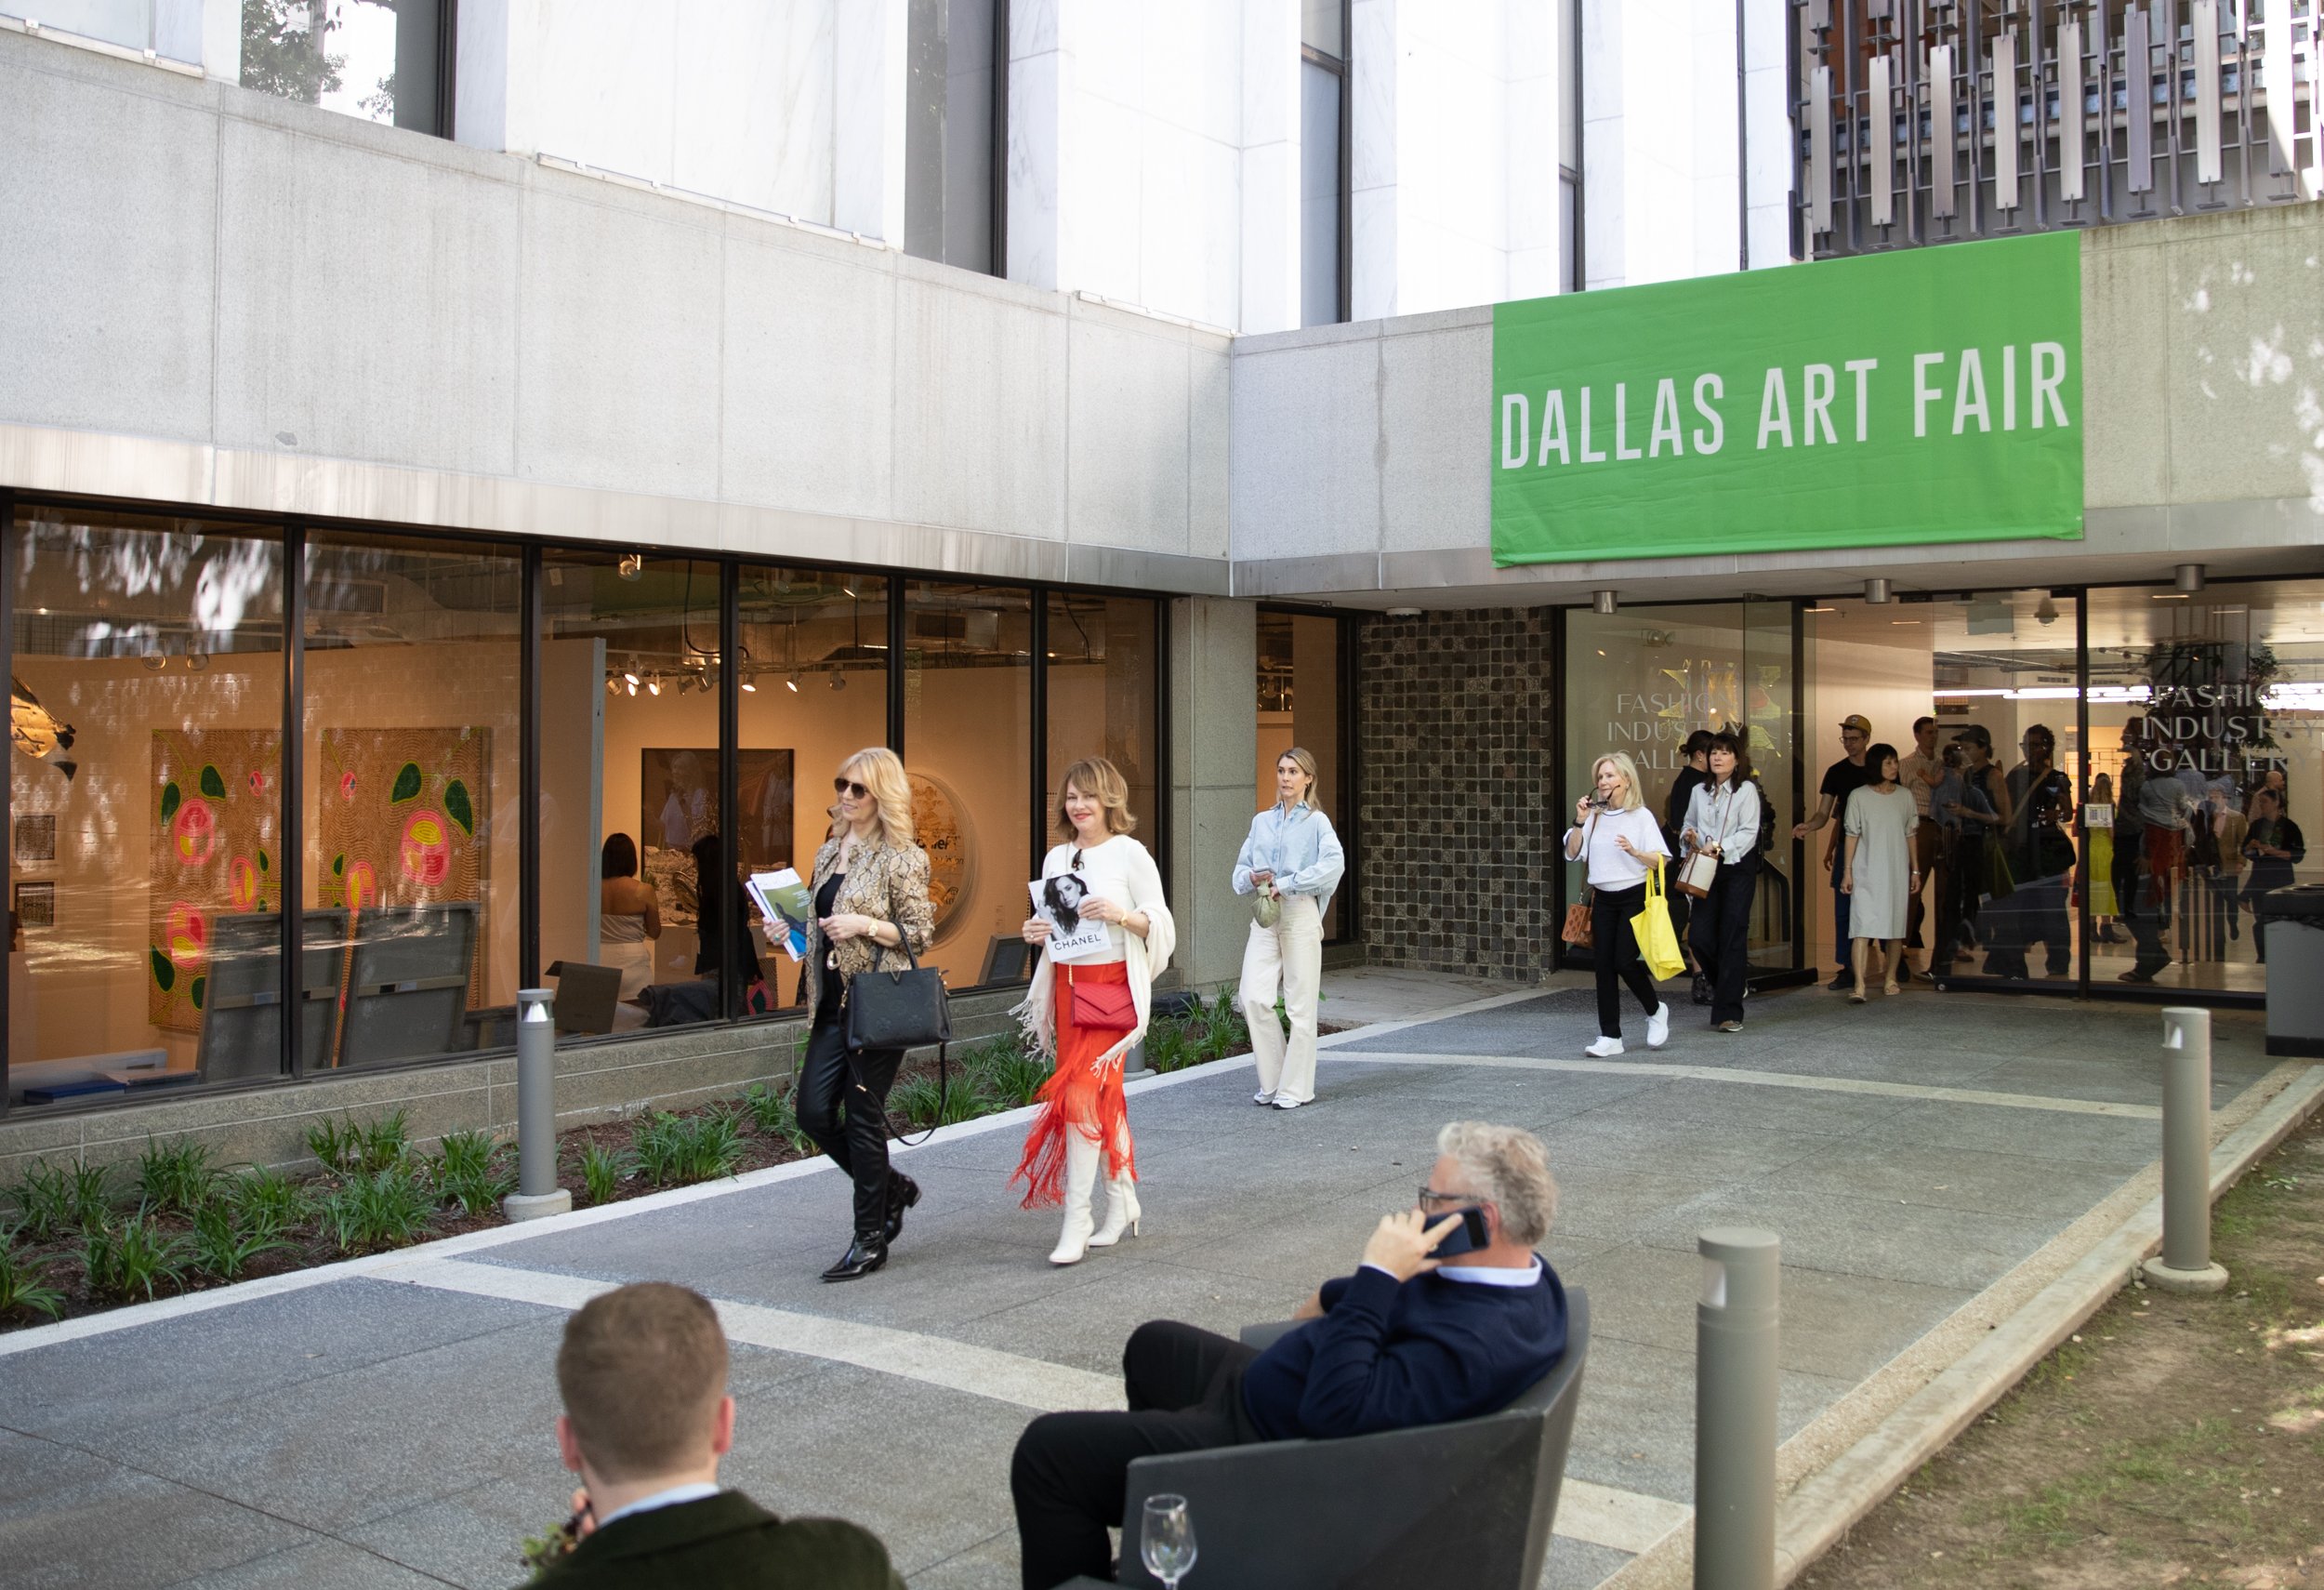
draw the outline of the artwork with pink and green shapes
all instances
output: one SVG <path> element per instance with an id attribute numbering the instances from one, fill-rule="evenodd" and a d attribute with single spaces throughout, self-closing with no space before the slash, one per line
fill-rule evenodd
<path id="1" fill-rule="evenodd" d="M 280 823 L 279 731 L 271 729 L 155 730 L 152 742 L 148 966 L 149 1018 L 155 1026 L 190 1032 L 200 1029 L 208 985 L 208 958 L 215 920 L 221 915 L 275 910 Z"/>

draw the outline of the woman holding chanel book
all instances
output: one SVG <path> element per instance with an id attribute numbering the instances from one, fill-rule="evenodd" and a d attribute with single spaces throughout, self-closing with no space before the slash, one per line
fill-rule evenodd
<path id="1" fill-rule="evenodd" d="M 853 1180 L 853 1240 L 844 1256 L 822 1275 L 826 1282 L 856 1279 L 882 1266 L 920 1189 L 911 1177 L 890 1170 L 884 1103 L 904 1055 L 901 1050 L 850 1050 L 846 1044 L 843 1005 L 851 979 L 865 972 L 905 972 L 928 947 L 933 928 L 928 855 L 915 843 L 910 788 L 901 760 L 884 747 L 855 752 L 838 770 L 830 835 L 814 858 L 811 884 L 815 906 L 802 970 L 810 1035 L 795 1093 L 799 1125 Z"/>
<path id="2" fill-rule="evenodd" d="M 1143 844 L 1129 836 L 1137 822 L 1127 807 L 1128 782 L 1110 760 L 1089 757 L 1065 769 L 1058 795 L 1057 824 L 1063 840 L 1043 859 L 1043 880 L 1071 881 L 1081 921 L 1105 923 L 1106 946 L 1063 964 L 1045 953 L 1018 1015 L 1029 1043 L 1053 1059 L 1053 1073 L 1036 1097 L 1041 1108 L 1027 1135 L 1015 1179 L 1028 1183 L 1023 1206 L 1063 1203 L 1063 1231 L 1049 1261 L 1060 1266 L 1080 1262 L 1089 1247 L 1107 1247 L 1140 1227 L 1135 1159 L 1123 1084 L 1125 1056 L 1144 1035 L 1151 1015 L 1153 981 L 1168 968 L 1176 934 L 1156 865 Z M 1022 932 L 1026 943 L 1042 947 L 1053 934 L 1050 921 L 1038 913 L 1025 919 Z M 1097 1226 L 1092 1204 L 1102 1161 L 1109 1195 L 1104 1224 Z"/>

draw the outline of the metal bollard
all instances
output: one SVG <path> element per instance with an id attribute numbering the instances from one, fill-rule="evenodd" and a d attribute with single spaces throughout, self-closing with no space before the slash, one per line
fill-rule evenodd
<path id="1" fill-rule="evenodd" d="M 1127 1081 L 1140 1080 L 1155 1075 L 1146 1063 L 1146 1041 L 1142 1038 L 1139 1042 L 1132 1046 L 1124 1059 L 1123 1080 Z"/>
<path id="2" fill-rule="evenodd" d="M 571 1193 L 558 1186 L 556 1175 L 553 990 L 538 988 L 519 990 L 518 1043 L 519 1190 L 504 1199 L 504 1213 L 512 1222 L 567 1212 L 572 1207 Z"/>
<path id="3" fill-rule="evenodd" d="M 1775 1530 L 1780 1238 L 1768 1231 L 1722 1227 L 1698 1234 L 1698 1249 L 1704 1261 L 1704 1288 L 1697 1313 L 1697 1369 L 1694 1579 L 1695 1590 L 1775 1590 Z"/>
<path id="4" fill-rule="evenodd" d="M 2163 1242 L 2161 1254 L 2144 1263 L 2141 1270 L 2147 1285 L 2175 1292 L 2209 1293 L 2222 1291 L 2228 1279 L 2227 1272 L 2211 1260 L 2210 1143 L 2211 1042 L 2210 1013 L 2206 1009 L 2173 1007 L 2163 1010 Z"/>

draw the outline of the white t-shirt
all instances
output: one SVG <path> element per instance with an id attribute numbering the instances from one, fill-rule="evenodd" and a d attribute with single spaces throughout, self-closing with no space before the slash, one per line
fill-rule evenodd
<path id="1" fill-rule="evenodd" d="M 1628 889 L 1644 883 L 1647 875 L 1647 862 L 1624 852 L 1616 841 L 1626 835 L 1642 858 L 1668 855 L 1659 825 L 1651 810 L 1643 806 L 1629 810 L 1610 809 L 1598 813 L 1584 825 L 1590 832 L 1585 853 L 1588 883 L 1594 888 L 1609 890 Z"/>
<path id="2" fill-rule="evenodd" d="M 1091 894 L 1103 895 L 1130 913 L 1140 908 L 1140 894 L 1149 889 L 1159 894 L 1158 871 L 1144 846 L 1129 835 L 1116 835 L 1095 846 L 1078 852 L 1071 841 L 1054 847 L 1043 860 L 1043 880 L 1076 872 L 1075 856 L 1081 857 L 1077 875 Z M 1125 929 L 1116 921 L 1105 924 L 1108 951 L 1077 960 L 1076 964 L 1106 964 L 1126 960 Z"/>

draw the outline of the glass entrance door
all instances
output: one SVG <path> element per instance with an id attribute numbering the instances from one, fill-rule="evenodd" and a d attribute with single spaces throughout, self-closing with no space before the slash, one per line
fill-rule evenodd
<path id="1" fill-rule="evenodd" d="M 1575 799 L 1589 788 L 1592 764 L 1603 753 L 1620 752 L 1633 760 L 1645 802 L 1665 821 L 1666 841 L 1675 847 L 1684 811 L 1671 798 L 1687 762 L 1685 744 L 1697 731 L 1735 731 L 1748 735 L 1754 771 L 1774 811 L 1773 843 L 1763 855 L 1749 937 L 1754 984 L 1790 980 L 1799 971 L 1801 914 L 1794 846 L 1788 836 L 1797 805 L 1795 605 L 1789 602 L 1747 601 L 1626 607 L 1610 616 L 1577 609 L 1566 614 L 1563 768 L 1565 788 L 1546 796 L 1554 810 L 1550 831 L 1563 832 Z M 1565 866 L 1564 901 L 1581 898 L 1583 868 Z M 1560 964 L 1589 965 L 1589 952 L 1565 947 Z"/>

